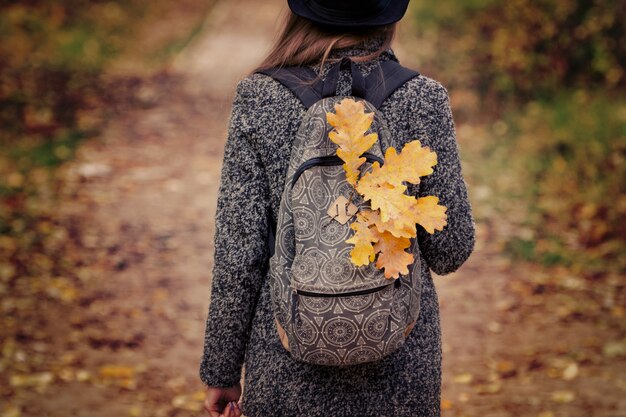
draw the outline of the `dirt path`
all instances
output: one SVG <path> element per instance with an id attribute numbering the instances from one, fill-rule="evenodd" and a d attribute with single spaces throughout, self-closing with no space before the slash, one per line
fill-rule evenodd
<path id="1" fill-rule="evenodd" d="M 84 266 L 78 298 L 73 305 L 48 306 L 42 315 L 62 318 L 43 324 L 54 344 L 45 360 L 49 372 L 37 373 L 31 379 L 13 381 L 16 389 L 10 406 L 0 408 L 1 416 L 88 416 L 93 417 L 197 415 L 203 395 L 198 373 L 209 295 L 214 213 L 229 107 L 236 83 L 258 61 L 269 38 L 279 8 L 276 1 L 266 2 L 260 9 L 255 1 L 223 1 L 215 6 L 210 17 L 208 33 L 178 58 L 168 74 L 140 80 L 133 97 L 137 103 L 110 122 L 101 139 L 83 145 L 75 161 L 67 168 L 69 188 L 73 194 L 61 208 L 63 219 L 76 219 Z M 247 24 L 253 18 L 256 25 Z"/>
<path id="2" fill-rule="evenodd" d="M 119 417 L 124 416 L 178 416 L 199 415 L 203 391 L 197 375 L 209 295 L 215 201 L 229 109 L 236 82 L 257 62 L 271 40 L 282 1 L 265 1 L 260 8 L 255 0 L 222 1 L 212 10 L 207 32 L 173 63 L 170 75 L 143 80 L 136 96 L 142 105 L 129 110 L 111 122 L 102 140 L 86 144 L 68 170 L 76 185 L 72 201 L 61 208 L 63 217 L 83 219 L 78 233 L 85 251 L 84 277 L 76 303 L 59 311 L 64 318 L 46 324 L 56 353 L 47 359 L 53 382 L 39 385 L 38 389 L 21 391 L 2 415 Z M 548 329 L 536 330 L 520 306 L 523 292 L 512 292 L 510 282 L 525 282 L 489 242 L 494 231 L 482 222 L 479 226 L 477 251 L 458 273 L 436 279 L 442 305 L 444 341 L 444 373 L 443 400 L 444 416 L 617 416 L 624 403 L 606 399 L 601 414 L 590 413 L 594 389 L 608 391 L 618 399 L 626 384 L 617 372 L 600 369 L 595 357 L 575 358 L 578 343 L 556 319 Z M 535 331 L 561 331 L 563 344 L 547 346 Z M 587 331 L 589 338 L 602 338 L 610 329 L 599 330 L 600 335 Z M 581 372 L 588 377 L 585 383 L 579 382 Z M 565 356 L 559 363 L 551 359 Z"/>

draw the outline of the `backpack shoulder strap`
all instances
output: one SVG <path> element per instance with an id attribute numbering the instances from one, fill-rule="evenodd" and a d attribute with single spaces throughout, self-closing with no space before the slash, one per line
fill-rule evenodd
<path id="1" fill-rule="evenodd" d="M 313 69 L 306 67 L 285 67 L 265 69 L 256 72 L 272 77 L 290 90 L 300 99 L 307 109 L 311 107 L 316 102 L 327 96 L 334 95 L 339 76 L 339 66 L 335 65 L 330 70 L 325 80 L 318 78 L 317 74 Z"/>
<path id="2" fill-rule="evenodd" d="M 302 102 L 308 108 L 323 98 L 335 95 L 341 69 L 349 68 L 352 78 L 352 95 L 365 99 L 378 108 L 382 105 L 383 101 L 409 80 L 419 75 L 419 73 L 402 66 L 396 60 L 388 60 L 381 63 L 379 68 L 374 70 L 367 77 L 363 77 L 353 61 L 348 58 L 344 58 L 331 67 L 325 79 L 317 78 L 317 74 L 313 69 L 306 67 L 289 67 L 273 68 L 257 71 L 275 79 L 293 92 Z"/>
<path id="3" fill-rule="evenodd" d="M 381 63 L 379 69 L 375 69 L 363 80 L 365 88 L 362 97 L 378 108 L 379 108 L 386 99 L 409 80 L 420 75 L 419 72 L 412 70 L 402 66 L 397 62 L 393 60 L 388 60 Z M 355 71 L 353 71 L 353 82 L 360 77 L 360 72 L 355 78 Z"/>

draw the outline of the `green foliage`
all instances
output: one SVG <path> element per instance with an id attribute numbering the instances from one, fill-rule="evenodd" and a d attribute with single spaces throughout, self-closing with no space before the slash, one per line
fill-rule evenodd
<path id="1" fill-rule="evenodd" d="M 58 2 L 47 0 L 40 0 L 0 5 L 0 88 L 0 123 L 3 127 L 0 136 L 2 142 L 15 142 L 23 139 L 22 134 L 47 138 L 56 136 L 58 130 L 76 125 L 77 112 L 88 105 L 97 92 L 98 78 L 104 64 L 120 51 L 124 38 L 129 32 L 130 23 L 139 10 L 130 2 L 113 1 L 105 2 L 92 2 L 81 0 Z"/>
<path id="2" fill-rule="evenodd" d="M 474 14 L 483 10 L 488 7 L 498 3 L 497 0 L 468 0 L 464 1 L 454 0 L 441 0 L 437 2 L 415 1 L 411 4 L 414 15 L 419 23 L 421 27 L 431 30 L 438 28 L 449 30 L 458 29 L 458 25 L 467 25 L 466 19 Z"/>
<path id="3" fill-rule="evenodd" d="M 52 169 L 71 157 L 77 144 L 94 127 L 92 123 L 85 123 L 85 111 L 94 106 L 100 93 L 100 75 L 104 65 L 120 51 L 124 38 L 129 32 L 129 22 L 137 18 L 138 9 L 131 2 L 71 0 L 62 2 L 47 0 L 37 0 L 26 2 L 5 2 L 0 5 L 0 127 L 0 211 L 2 233 L 19 233 L 19 224 L 30 225 L 38 216 L 39 210 L 49 203 Z"/>
<path id="4" fill-rule="evenodd" d="M 457 60 L 468 60 L 470 67 L 467 82 L 471 82 L 484 94 L 494 93 L 527 97 L 548 96 L 565 87 L 597 86 L 611 88 L 626 85 L 626 3 L 620 0 L 597 0 L 593 1 L 567 0 L 514 0 L 505 2 L 492 0 L 444 0 L 436 2 L 416 1 L 412 9 L 422 31 L 436 31 L 436 37 Z M 439 67 L 445 69 L 449 61 L 435 57 L 440 63 Z"/>
<path id="5" fill-rule="evenodd" d="M 517 167 L 516 178 L 520 187 L 525 191 L 522 197 L 529 206 L 529 223 L 535 232 L 533 240 L 511 239 L 507 249 L 522 258 L 538 260 L 546 264 L 578 264 L 582 269 L 593 271 L 597 269 L 626 272 L 626 224 L 623 220 L 626 216 L 626 99 L 612 99 L 600 94 L 592 94 L 581 90 L 574 93 L 563 93 L 550 100 L 532 101 L 519 112 L 507 117 L 506 122 L 510 129 L 510 137 L 502 146 L 506 146 L 508 158 L 524 157 Z"/>
<path id="6" fill-rule="evenodd" d="M 442 0 L 437 2 L 415 1 L 411 3 L 419 38 L 434 47 L 415 52 L 424 69 L 443 81 L 457 98 L 457 113 L 473 121 L 473 134 L 484 135 L 482 146 L 471 143 L 469 159 L 478 185 L 488 191 L 478 192 L 477 218 L 488 221 L 495 215 L 510 222 L 504 249 L 519 259 L 536 261 L 548 266 L 561 265 L 591 275 L 608 272 L 621 273 L 626 272 L 626 197 L 626 100 L 613 92 L 626 89 L 626 2 L 614 0 L 512 0 L 507 2 L 494 0 Z M 490 131 L 484 131 L 484 123 L 491 126 Z M 493 198 L 482 198 L 491 193 Z"/>

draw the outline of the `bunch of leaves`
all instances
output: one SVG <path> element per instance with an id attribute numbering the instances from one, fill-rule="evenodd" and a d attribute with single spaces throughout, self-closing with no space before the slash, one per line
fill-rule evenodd
<path id="1" fill-rule="evenodd" d="M 458 80 L 461 85 L 475 85 L 483 94 L 512 95 L 518 97 L 544 97 L 559 91 L 563 87 L 597 86 L 604 88 L 613 88 L 626 85 L 626 3 L 619 0 L 578 1 L 572 0 L 515 0 L 504 2 L 492 0 L 443 0 L 436 2 L 417 1 L 411 2 L 418 32 L 436 44 L 436 54 L 427 60 L 443 72 L 452 67 L 456 74 L 449 74 L 451 78 L 464 77 L 469 79 Z M 440 54 L 441 49 L 449 52 L 445 57 Z"/>
<path id="2" fill-rule="evenodd" d="M 406 182 L 419 185 L 420 177 L 431 174 L 437 162 L 436 154 L 416 140 L 407 143 L 399 154 L 392 146 L 385 151 L 384 165 L 374 162 L 372 169 L 361 176 L 360 169 L 367 158 L 360 156 L 365 152 L 378 140 L 377 133 L 366 134 L 372 124 L 374 113 L 365 113 L 364 103 L 347 98 L 335 105 L 335 113 L 327 112 L 327 121 L 334 129 L 328 136 L 338 147 L 337 154 L 344 162 L 343 166 L 346 173 L 346 179 L 365 200 L 370 202 L 371 209 L 364 209 L 357 213 L 357 219 L 350 226 L 356 233 L 345 242 L 355 245 L 351 252 L 351 261 L 358 266 L 369 265 L 377 256 L 376 267 L 384 270 L 386 278 L 396 278 L 401 274 L 407 274 L 409 265 L 414 261 L 413 255 L 405 251 L 411 244 L 410 239 L 416 237 L 418 223 L 431 235 L 436 230 L 442 230 L 446 223 L 446 208 L 438 203 L 438 197 L 430 196 L 417 198 L 406 193 L 407 187 Z"/>

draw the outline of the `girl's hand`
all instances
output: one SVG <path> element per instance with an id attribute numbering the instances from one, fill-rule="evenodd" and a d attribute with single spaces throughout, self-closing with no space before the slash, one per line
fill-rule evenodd
<path id="1" fill-rule="evenodd" d="M 211 417 L 241 417 L 241 411 L 237 402 L 241 395 L 241 388 L 240 384 L 238 384 L 229 388 L 217 387 L 208 387 L 204 404 L 205 409 Z"/>

